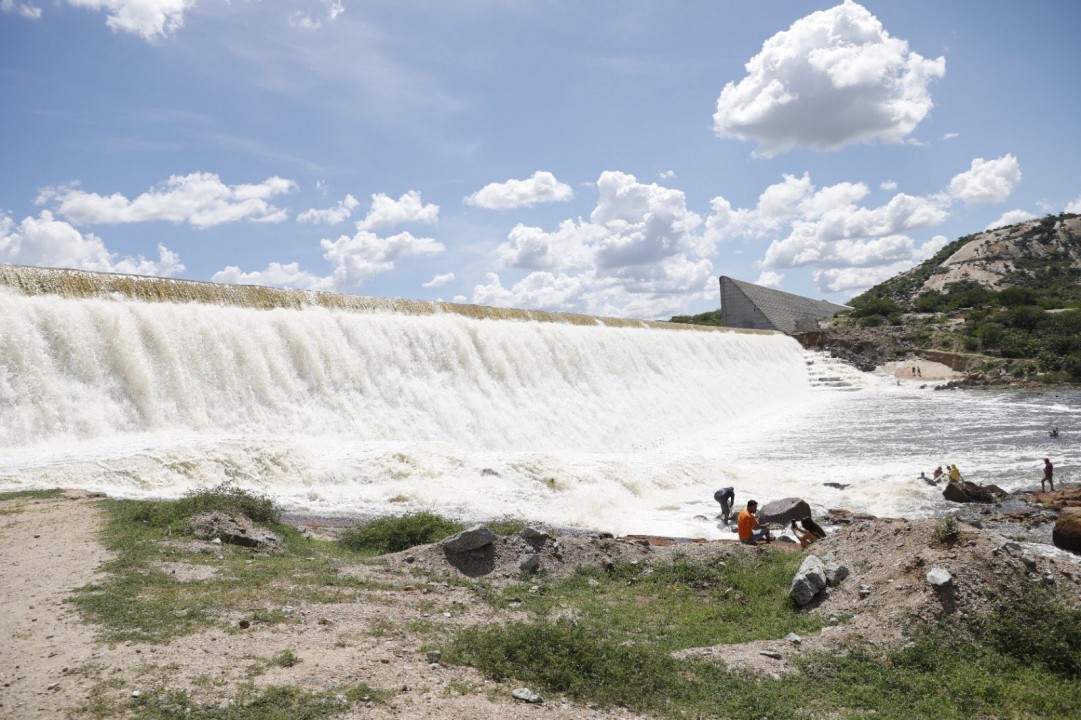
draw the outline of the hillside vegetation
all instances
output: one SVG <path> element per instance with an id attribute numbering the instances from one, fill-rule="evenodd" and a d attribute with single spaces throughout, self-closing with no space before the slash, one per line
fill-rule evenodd
<path id="1" fill-rule="evenodd" d="M 836 322 L 835 327 L 892 328 L 882 335 L 904 336 L 913 349 L 976 353 L 984 356 L 979 372 L 1047 382 L 1081 382 L 1081 215 L 1063 214 L 962 237 L 920 265 L 877 286 L 849 301 L 855 309 Z"/>
<path id="2" fill-rule="evenodd" d="M 822 323 L 824 329 L 804 343 L 837 350 L 859 364 L 871 366 L 931 351 L 956 355 L 956 364 L 982 382 L 1081 383 L 1081 214 L 1059 214 L 961 237 L 924 262 L 848 301 L 854 310 Z M 671 321 L 719 325 L 719 310 L 692 317 L 676 316 Z"/>

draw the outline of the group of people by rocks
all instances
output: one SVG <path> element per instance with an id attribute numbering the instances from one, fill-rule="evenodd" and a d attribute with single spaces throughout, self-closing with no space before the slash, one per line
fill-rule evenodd
<path id="1" fill-rule="evenodd" d="M 923 481 L 931 485 L 938 485 L 943 475 L 946 475 L 948 483 L 953 484 L 959 484 L 963 482 L 963 478 L 956 464 L 948 464 L 945 473 L 942 466 L 936 467 L 930 478 L 922 470 L 918 479 Z M 1041 489 L 1055 491 L 1053 473 L 1054 467 L 1049 458 L 1043 458 L 1043 475 L 1041 479 Z"/>
<path id="2" fill-rule="evenodd" d="M 758 502 L 752 499 L 747 501 L 745 508 L 739 512 L 736 521 L 736 528 L 740 542 L 752 545 L 772 542 L 773 538 L 769 525 L 760 523 L 757 517 Z M 811 517 L 808 511 L 805 516 L 798 519 L 791 519 L 789 528 L 801 548 L 806 547 L 816 540 L 826 536 L 825 532 Z M 729 524 L 735 499 L 734 488 L 725 486 L 714 493 L 714 497 L 721 507 L 720 517 L 725 525 Z"/>

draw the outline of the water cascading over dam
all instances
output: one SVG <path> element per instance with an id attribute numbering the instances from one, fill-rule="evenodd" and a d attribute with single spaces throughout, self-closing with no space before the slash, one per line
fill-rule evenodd
<path id="1" fill-rule="evenodd" d="M 174 495 L 201 483 L 232 479 L 284 494 L 294 503 L 334 510 L 336 496 L 349 497 L 350 507 L 378 508 L 383 501 L 437 504 L 444 495 L 468 516 L 452 474 L 470 474 L 482 464 L 504 467 L 491 473 L 510 485 L 537 481 L 541 493 L 570 488 L 583 481 L 573 468 L 607 463 L 614 455 L 647 452 L 702 428 L 732 421 L 802 395 L 809 385 L 803 353 L 796 341 L 778 334 L 429 302 L 421 302 L 0 265 L 0 488 L 22 484 L 84 485 L 116 493 Z"/>

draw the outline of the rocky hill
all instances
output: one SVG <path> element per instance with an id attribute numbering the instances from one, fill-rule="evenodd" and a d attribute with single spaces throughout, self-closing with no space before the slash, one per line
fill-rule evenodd
<path id="1" fill-rule="evenodd" d="M 827 349 L 867 370 L 891 361 L 921 357 L 941 362 L 967 374 L 963 384 L 1042 384 L 1081 383 L 1081 214 L 1060 214 L 959 238 L 927 261 L 871 289 L 849 302 L 855 310 L 824 323 L 820 332 L 806 334 L 800 338 L 806 346 Z"/>
<path id="2" fill-rule="evenodd" d="M 994 229 L 960 238 L 921 264 L 871 289 L 851 301 L 856 306 L 875 299 L 887 298 L 903 306 L 913 306 L 921 296 L 932 293 L 948 294 L 959 289 L 978 287 L 997 292 L 1010 288 L 1026 288 L 1038 291 L 1042 298 L 1062 306 L 1081 300 L 1081 214 L 1061 214 Z"/>

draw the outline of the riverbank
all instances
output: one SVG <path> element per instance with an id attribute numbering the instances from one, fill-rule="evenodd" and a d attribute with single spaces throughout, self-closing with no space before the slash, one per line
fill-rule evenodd
<path id="1" fill-rule="evenodd" d="M 1 715 L 21 718 L 86 717 L 165 717 L 161 703 L 185 703 L 196 710 L 224 703 L 239 706 L 276 688 L 294 688 L 291 702 L 327 702 L 325 717 L 360 718 L 579 718 L 647 718 L 657 714 L 588 701 L 534 687 L 544 697 L 539 706 L 513 697 L 519 684 L 444 659 L 457 637 L 469 629 L 561 618 L 587 624 L 591 606 L 619 588 L 647 582 L 672 562 L 721 569 L 814 553 L 847 567 L 849 577 L 788 621 L 821 628 L 794 641 L 779 629 L 753 640 L 680 646 L 672 655 L 680 661 L 774 678 L 801 677 L 803 662 L 821 652 L 840 653 L 857 646 L 879 654 L 901 645 L 912 627 L 991 611 L 995 599 L 1036 587 L 1048 589 L 1072 607 L 1081 604 L 1081 563 L 1043 544 L 1014 541 L 990 529 L 959 524 L 955 537 L 942 537 L 941 520 L 848 519 L 806 552 L 790 545 L 751 547 L 725 541 L 666 543 L 658 539 L 548 532 L 527 542 L 519 533 L 498 539 L 485 563 L 466 572 L 438 545 L 426 545 L 369 560 L 344 555 L 314 535 L 338 532 L 319 518 L 289 518 L 309 539 L 282 555 L 187 539 L 127 542 L 123 551 L 105 548 L 108 501 L 79 492 L 10 494 L 0 500 L 0 587 L 4 588 L 0 620 Z M 126 613 L 152 596 L 162 599 L 142 610 L 153 614 L 144 631 L 123 631 L 120 617 L 107 626 L 87 623 L 88 587 L 108 588 L 123 571 L 109 562 L 143 544 L 145 568 L 123 582 L 151 582 L 117 596 Z M 715 580 L 688 580 L 710 605 L 757 603 L 740 584 L 710 589 Z M 584 571 L 597 578 L 536 616 L 536 603 L 567 592 L 566 579 Z M 952 577 L 949 593 L 940 592 L 924 576 L 939 567 Z M 520 569 L 529 544 L 539 563 L 532 580 Z M 643 596 L 656 599 L 656 592 L 680 594 L 681 579 Z M 209 592 L 214 610 L 199 613 Z"/>

